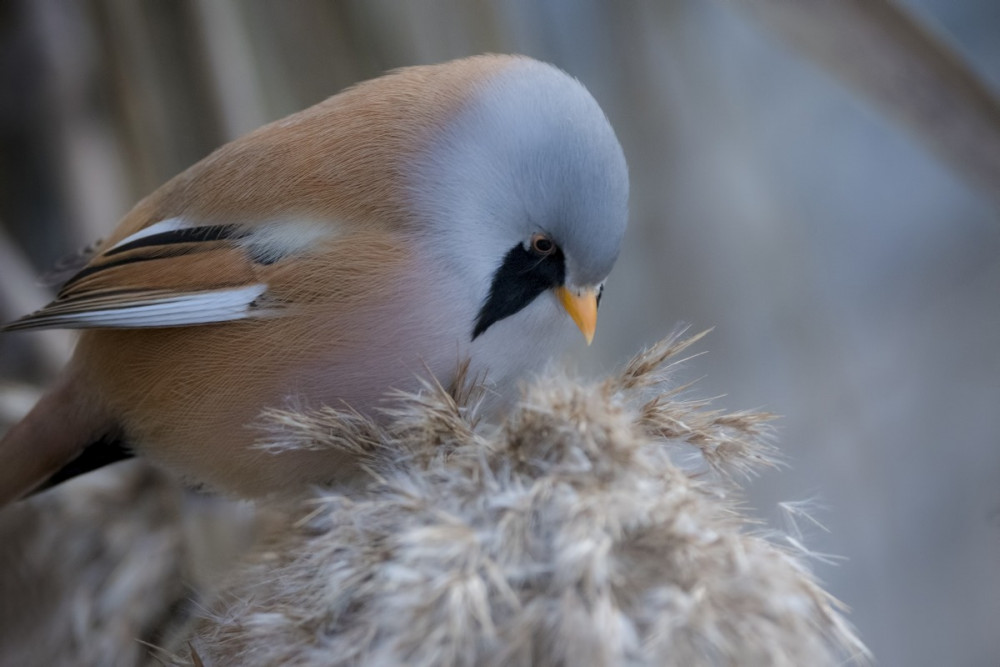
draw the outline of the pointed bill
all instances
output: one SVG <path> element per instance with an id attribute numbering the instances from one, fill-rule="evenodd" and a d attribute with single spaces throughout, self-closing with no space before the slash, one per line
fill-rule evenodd
<path id="1" fill-rule="evenodd" d="M 596 328 L 597 316 L 597 291 L 593 289 L 585 289 L 577 291 L 571 290 L 561 285 L 555 290 L 561 304 L 576 324 L 584 336 L 588 345 L 592 342 Z"/>

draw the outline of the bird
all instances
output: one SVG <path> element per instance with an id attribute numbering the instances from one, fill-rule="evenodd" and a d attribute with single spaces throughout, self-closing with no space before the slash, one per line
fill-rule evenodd
<path id="1" fill-rule="evenodd" d="M 378 419 L 396 392 L 420 390 L 422 377 L 448 384 L 465 364 L 467 372 L 482 378 L 498 406 L 508 403 L 518 384 L 583 337 L 591 343 L 604 284 L 620 253 L 628 216 L 629 177 L 623 150 L 603 110 L 581 82 L 554 66 L 525 56 L 486 54 L 435 64 L 404 67 L 345 89 L 326 100 L 225 144 L 138 202 L 112 233 L 83 257 L 50 304 L 4 327 L 9 331 L 54 328 L 82 329 L 72 357 L 32 410 L 0 439 L 0 505 L 133 453 L 148 458 L 190 483 L 236 497 L 254 498 L 327 484 L 348 484 L 360 473 L 347 452 L 262 450 L 259 416 L 266 408 L 343 406 Z"/>

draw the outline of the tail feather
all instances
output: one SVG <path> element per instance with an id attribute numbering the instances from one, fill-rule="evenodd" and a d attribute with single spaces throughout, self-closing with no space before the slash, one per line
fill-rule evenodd
<path id="1" fill-rule="evenodd" d="M 78 476 L 120 461 L 129 459 L 134 457 L 134 453 L 126 446 L 125 441 L 116 435 L 108 434 L 85 447 L 81 453 L 59 469 L 31 491 L 30 495 L 40 493 Z"/>
<path id="2" fill-rule="evenodd" d="M 97 467 L 101 457 L 108 458 L 114 450 L 100 447 L 91 452 L 89 445 L 101 442 L 106 434 L 115 432 L 111 425 L 74 372 L 68 368 L 64 374 L 23 419 L 12 427 L 0 440 L 0 507 L 23 497 L 44 484 L 51 478 L 61 481 L 70 477 L 73 470 L 78 474 Z M 118 450 L 125 451 L 119 442 Z"/>

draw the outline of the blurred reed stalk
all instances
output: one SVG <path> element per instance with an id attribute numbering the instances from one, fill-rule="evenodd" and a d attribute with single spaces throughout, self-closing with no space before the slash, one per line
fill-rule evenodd
<path id="1" fill-rule="evenodd" d="M 738 7 L 898 121 L 929 148 L 1000 205 L 1000 99 L 973 71 L 953 48 L 899 4 L 888 0 L 737 0 L 731 5 Z"/>

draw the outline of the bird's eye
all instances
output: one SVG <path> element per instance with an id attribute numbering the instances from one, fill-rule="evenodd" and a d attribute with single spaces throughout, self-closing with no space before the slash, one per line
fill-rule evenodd
<path id="1" fill-rule="evenodd" d="M 556 249 L 556 245 L 551 239 L 544 235 L 540 234 L 534 234 L 531 238 L 531 248 L 534 253 L 541 256 L 547 256 L 552 254 Z"/>

